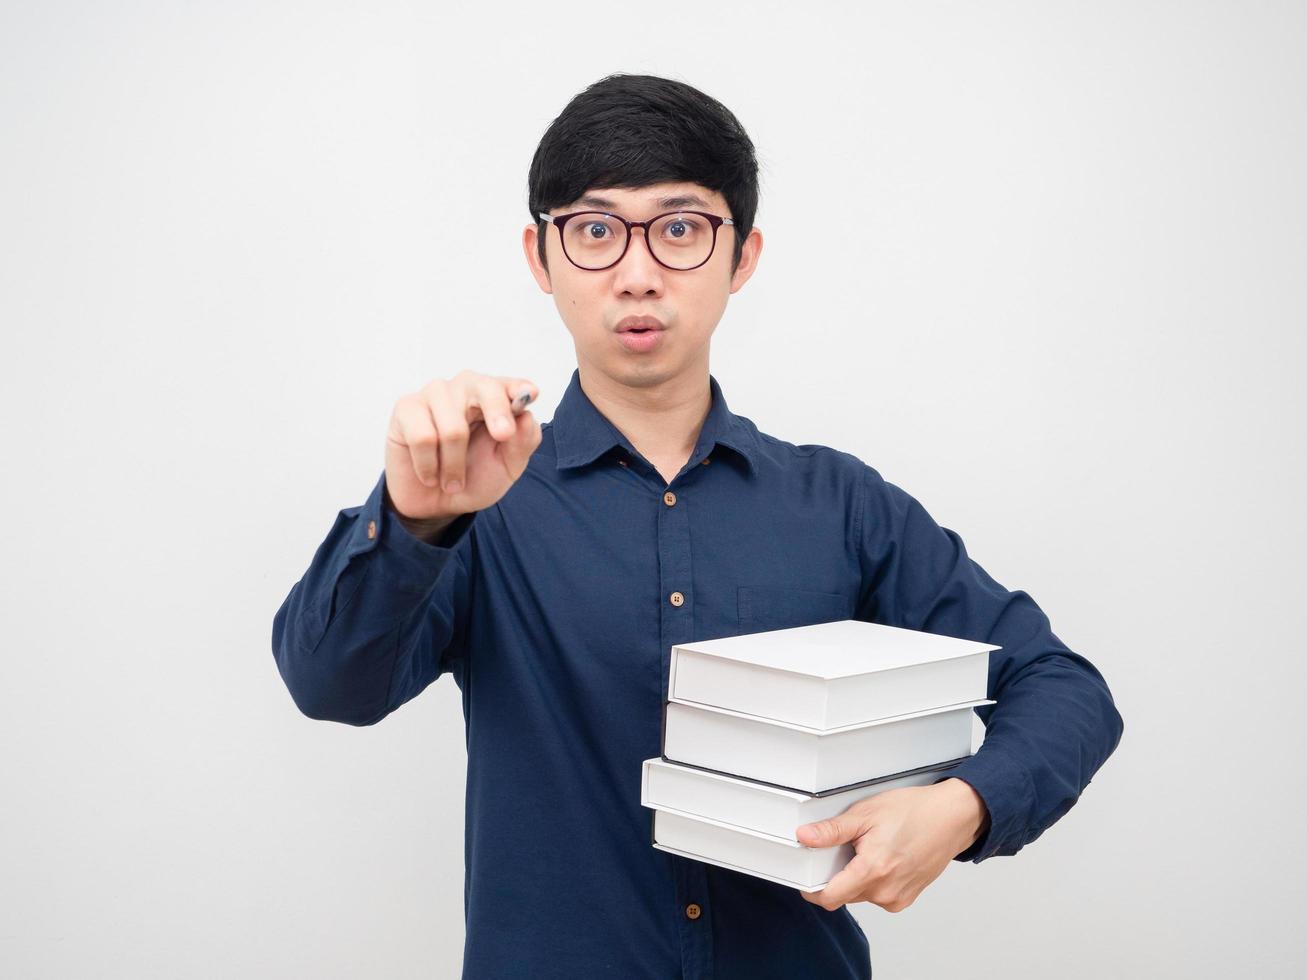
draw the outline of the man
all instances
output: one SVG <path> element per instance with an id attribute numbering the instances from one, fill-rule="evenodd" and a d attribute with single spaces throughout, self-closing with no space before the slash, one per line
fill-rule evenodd
<path id="1" fill-rule="evenodd" d="M 344 510 L 274 619 L 275 662 L 298 706 L 308 717 L 373 725 L 448 671 L 462 690 L 467 754 L 464 977 L 868 978 L 869 946 L 847 904 L 865 900 L 893 912 L 907 907 L 951 862 L 1013 854 L 1064 814 L 1118 743 L 1123 725 L 1105 682 L 1091 663 L 1062 644 L 1029 594 L 1003 588 L 969 557 L 958 534 L 937 525 L 917 501 L 850 453 L 776 439 L 729 409 L 709 366 L 710 339 L 728 300 L 754 274 L 761 249 L 754 146 L 729 110 L 686 84 L 651 76 L 604 78 L 574 98 L 544 135 L 530 168 L 526 259 L 572 335 L 578 366 L 551 422 L 540 426 L 516 399 L 538 391 L 529 379 L 462 372 L 398 399 L 389 424 L 384 472 L 364 505 Z M 853 841 L 857 856 L 820 891 L 812 894 L 654 849 L 649 841 L 652 812 L 640 805 L 640 762 L 658 754 L 670 648 L 679 642 L 852 617 L 1001 644 L 991 660 L 986 740 L 979 751 L 932 785 L 885 792 L 799 833 L 808 846 Z"/>

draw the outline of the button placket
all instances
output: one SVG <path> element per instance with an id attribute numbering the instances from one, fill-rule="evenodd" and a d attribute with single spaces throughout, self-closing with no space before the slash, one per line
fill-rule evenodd
<path id="1" fill-rule="evenodd" d="M 706 869 L 702 863 L 678 856 L 674 861 L 679 918 L 678 932 L 681 946 L 682 976 L 687 980 L 703 980 L 713 975 L 712 911 L 704 902 L 709 893 Z"/>
<path id="2" fill-rule="evenodd" d="M 663 597 L 659 639 L 662 671 L 662 694 L 666 698 L 671 646 L 693 640 L 694 615 L 693 611 L 694 585 L 689 519 L 689 505 L 686 500 L 664 486 L 660 491 L 656 524 L 658 537 L 659 573 L 660 592 Z"/>
<path id="3" fill-rule="evenodd" d="M 690 525 L 691 502 L 667 487 L 660 487 L 662 500 L 657 506 L 656 522 L 659 588 L 666 601 L 660 602 L 659 635 L 661 662 L 661 698 L 666 702 L 671 647 L 694 640 L 694 580 Z M 682 963 L 681 976 L 687 980 L 704 980 L 713 974 L 712 911 L 705 902 L 711 893 L 702 863 L 672 855 L 671 860 L 676 879 L 676 899 L 675 914 L 679 920 L 678 934 Z M 662 702 L 656 708 L 662 712 Z"/>

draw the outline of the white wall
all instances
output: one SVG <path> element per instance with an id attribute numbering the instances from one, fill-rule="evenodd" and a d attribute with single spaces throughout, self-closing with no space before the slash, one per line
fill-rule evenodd
<path id="1" fill-rule="evenodd" d="M 270 650 L 271 617 L 343 507 L 362 503 L 381 470 L 385 422 L 398 395 L 465 367 L 535 378 L 547 420 L 575 364 L 569 337 L 520 255 L 527 168 L 538 137 L 574 92 L 612 70 L 681 77 L 724 101 L 748 127 L 763 160 L 762 263 L 717 329 L 712 364 L 732 407 L 779 437 L 852 451 L 919 498 L 1000 582 L 1032 593 L 1065 641 L 1104 671 L 1127 723 L 1121 746 L 1068 817 L 1016 857 L 952 867 L 902 914 L 859 905 L 879 978 L 1291 977 L 1304 970 L 1299 707 L 1305 672 L 1296 622 L 1304 601 L 1303 420 L 1307 17 L 1301 4 L 1178 3 L 686 4 L 445 7 L 369 2 L 7 3 L 0 9 L 0 403 L 4 421 L 0 809 L 0 974 L 17 977 L 455 977 L 461 960 L 464 745 L 458 690 L 448 677 L 371 730 L 302 718 L 279 680 Z"/>

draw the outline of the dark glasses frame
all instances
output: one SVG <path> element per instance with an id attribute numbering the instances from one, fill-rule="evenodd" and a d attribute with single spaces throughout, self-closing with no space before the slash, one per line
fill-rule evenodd
<path id="1" fill-rule="evenodd" d="M 611 212 L 592 210 L 579 211 L 553 217 L 542 211 L 538 216 L 558 228 L 560 243 L 565 255 L 574 266 L 585 271 L 603 271 L 617 265 L 627 252 L 634 237 L 633 228 L 643 228 L 646 245 L 652 258 L 660 265 L 672 271 L 689 271 L 699 268 L 711 258 L 715 251 L 718 228 L 722 225 L 734 225 L 734 220 L 706 212 L 682 209 L 660 213 L 643 221 L 633 221 Z M 661 218 L 680 214 L 698 216 L 708 221 L 713 231 L 712 243 L 708 254 L 701 262 L 689 267 L 677 267 L 669 265 L 657 257 L 649 243 L 648 235 L 650 226 Z M 627 234 L 623 250 L 614 261 L 606 266 L 595 268 L 580 265 L 567 252 L 563 228 L 570 219 L 586 215 L 600 215 L 618 220 L 625 226 Z"/>

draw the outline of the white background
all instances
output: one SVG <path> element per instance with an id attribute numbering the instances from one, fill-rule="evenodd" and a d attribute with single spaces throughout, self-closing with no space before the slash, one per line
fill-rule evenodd
<path id="1" fill-rule="evenodd" d="M 859 904 L 877 978 L 1291 977 L 1304 970 L 1301 743 L 1304 447 L 1304 272 L 1307 268 L 1307 17 L 1298 3 L 1078 3 L 437 5 L 369 2 L 5 3 L 0 8 L 0 395 L 4 429 L 0 810 L 0 973 L 25 978 L 457 977 L 461 960 L 465 749 L 458 689 L 449 677 L 367 730 L 307 720 L 293 707 L 270 654 L 271 618 L 342 508 L 361 504 L 382 470 L 384 427 L 399 395 L 463 368 L 534 378 L 548 420 L 575 364 L 570 338 L 521 256 L 528 164 L 540 135 L 573 94 L 610 71 L 649 72 L 684 79 L 726 103 L 751 133 L 762 161 L 762 260 L 715 333 L 712 367 L 732 408 L 778 437 L 851 451 L 918 498 L 1003 585 L 1031 592 L 1063 640 L 1103 670 L 1127 724 L 1122 744 L 1069 815 L 1017 856 L 951 867 L 904 913 Z"/>

